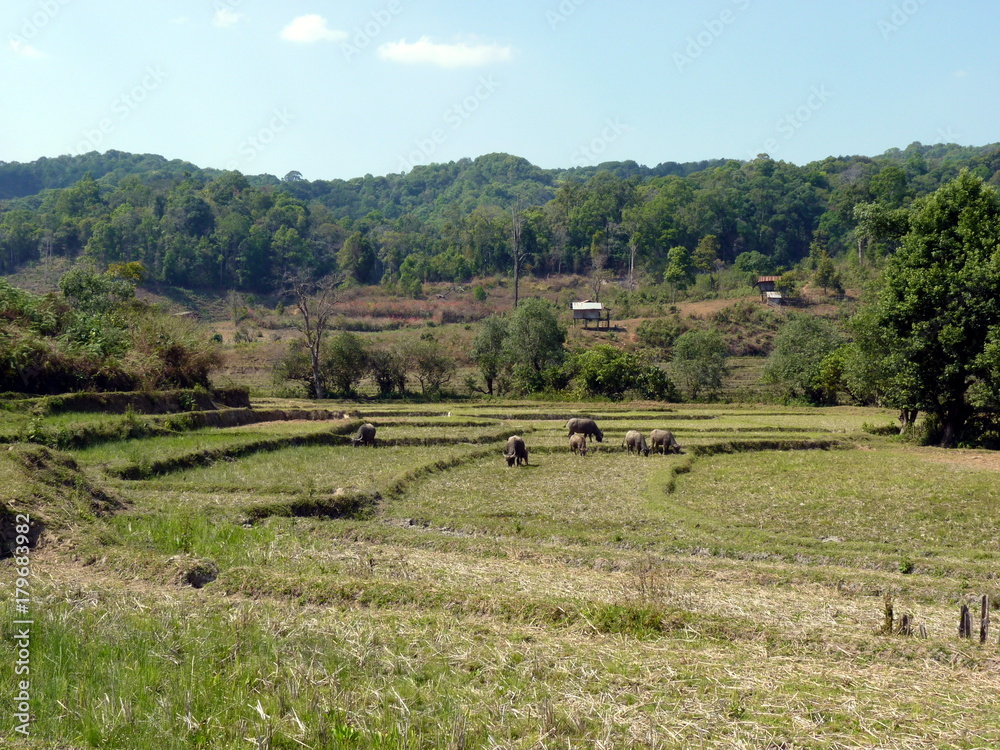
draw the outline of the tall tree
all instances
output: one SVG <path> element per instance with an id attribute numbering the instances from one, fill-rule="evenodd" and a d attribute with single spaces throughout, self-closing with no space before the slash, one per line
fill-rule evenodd
<path id="1" fill-rule="evenodd" d="M 667 266 L 664 273 L 664 280 L 671 285 L 673 292 L 673 301 L 676 302 L 677 290 L 686 288 L 692 279 L 694 267 L 691 258 L 690 252 L 684 246 L 676 246 L 669 250 L 667 256 Z"/>
<path id="2" fill-rule="evenodd" d="M 527 298 L 514 312 L 510 321 L 505 347 L 509 358 L 512 362 L 528 368 L 537 374 L 547 367 L 561 362 L 565 356 L 564 344 L 566 337 L 566 330 L 559 322 L 553 306 L 545 300 L 538 298 Z"/>
<path id="3" fill-rule="evenodd" d="M 888 403 L 904 410 L 920 410 L 934 415 L 941 426 L 940 445 L 954 446 L 969 414 L 968 391 L 975 382 L 991 383 L 998 363 L 991 342 L 1000 341 L 1000 214 L 1000 194 L 965 170 L 957 178 L 915 204 L 908 231 L 898 252 L 889 259 L 880 291 L 867 322 L 887 335 L 868 338 L 884 348 L 864 352 L 883 364 L 877 369 L 891 374 L 884 389 Z"/>
<path id="4" fill-rule="evenodd" d="M 478 366 L 488 395 L 494 395 L 494 386 L 506 366 L 508 359 L 504 346 L 508 331 L 508 321 L 504 316 L 494 315 L 484 319 L 479 323 L 477 332 L 472 346 L 471 357 Z"/>

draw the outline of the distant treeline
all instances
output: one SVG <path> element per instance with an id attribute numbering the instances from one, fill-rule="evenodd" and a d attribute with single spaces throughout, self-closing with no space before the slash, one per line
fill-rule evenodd
<path id="1" fill-rule="evenodd" d="M 337 271 L 354 283 L 394 285 L 414 295 L 424 282 L 455 281 L 511 270 L 514 227 L 518 226 L 522 273 L 645 273 L 657 280 L 670 267 L 670 250 L 686 247 L 699 270 L 709 272 L 742 256 L 756 260 L 746 268 L 789 268 L 819 250 L 832 256 L 861 251 L 871 260 L 890 250 L 899 233 L 892 214 L 957 176 L 963 167 L 992 184 L 1000 184 L 1000 146 L 914 145 L 875 157 L 832 157 L 800 167 L 762 155 L 749 162 L 719 160 L 689 164 L 667 163 L 650 168 L 626 161 L 566 170 L 544 170 L 507 153 L 413 168 L 409 173 L 341 180 L 305 180 L 297 171 L 280 178 L 201 169 L 182 161 L 112 151 L 18 163 L 0 163 L 0 274 L 10 274 L 39 259 L 87 255 L 100 266 L 139 261 L 153 280 L 173 285 L 266 292 L 274 288 L 284 271 L 306 268 L 318 276 Z"/>

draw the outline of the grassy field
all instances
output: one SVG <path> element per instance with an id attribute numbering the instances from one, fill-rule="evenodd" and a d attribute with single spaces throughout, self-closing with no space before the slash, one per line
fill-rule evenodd
<path id="1" fill-rule="evenodd" d="M 1000 528 L 995 520 L 1000 458 L 988 452 L 923 449 L 863 429 L 892 422 L 891 413 L 856 408 L 498 403 L 350 406 L 344 419 L 274 420 L 234 427 L 208 427 L 95 443 L 67 452 L 13 442 L 0 453 L 0 501 L 46 526 L 31 556 L 30 738 L 15 733 L 16 660 L 15 561 L 0 561 L 0 679 L 4 747 L 18 748 L 741 748 L 984 748 L 1000 746 L 998 634 L 984 643 L 958 638 L 959 607 L 974 604 L 977 636 L 979 596 L 999 597 Z M 629 456 L 621 446 L 626 430 L 671 429 L 684 449 L 680 455 Z M 568 453 L 565 421 L 579 415 L 595 416 L 606 436 L 585 458 Z M 510 434 L 525 436 L 529 465 L 509 468 L 500 453 Z M 378 426 L 379 448 L 352 448 L 347 437 L 363 419 Z M 301 414 L 317 404 L 271 400 L 255 406 Z M 890 605 L 893 625 L 908 614 L 913 636 L 886 627 Z M 44 428 L 73 429 L 62 415 Z"/>

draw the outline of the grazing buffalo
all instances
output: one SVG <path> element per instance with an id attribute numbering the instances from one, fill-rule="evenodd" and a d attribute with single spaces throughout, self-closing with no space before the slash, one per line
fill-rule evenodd
<path id="1" fill-rule="evenodd" d="M 571 452 L 577 453 L 581 456 L 585 456 L 587 452 L 587 446 L 586 437 L 581 434 L 575 434 L 569 437 L 569 444 Z"/>
<path id="2" fill-rule="evenodd" d="M 642 434 L 636 430 L 629 430 L 626 434 L 622 445 L 627 448 L 628 453 L 632 453 L 641 454 L 648 457 L 650 450 Z"/>
<path id="3" fill-rule="evenodd" d="M 360 446 L 366 446 L 375 447 L 376 443 L 375 441 L 376 429 L 371 423 L 365 423 L 360 427 L 357 435 L 351 439 L 354 447 Z"/>
<path id="4" fill-rule="evenodd" d="M 593 419 L 587 418 L 572 418 L 566 423 L 570 438 L 575 434 L 581 434 L 587 437 L 591 437 L 596 438 L 597 442 L 603 442 L 603 433 L 597 426 Z"/>
<path id="5" fill-rule="evenodd" d="M 507 461 L 508 466 L 528 464 L 528 454 L 525 443 L 522 437 L 515 435 L 508 438 L 506 450 L 503 454 Z"/>
<path id="6" fill-rule="evenodd" d="M 651 431 L 649 443 L 652 450 L 657 451 L 665 455 L 668 453 L 681 453 L 681 448 L 670 431 L 659 429 L 655 429 Z"/>

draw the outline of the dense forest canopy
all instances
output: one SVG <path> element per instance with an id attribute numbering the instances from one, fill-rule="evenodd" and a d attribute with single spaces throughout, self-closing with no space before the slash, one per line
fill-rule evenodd
<path id="1" fill-rule="evenodd" d="M 202 169 L 183 161 L 113 151 L 0 165 L 0 274 L 10 274 L 41 258 L 89 256 L 100 268 L 119 263 L 141 262 L 149 279 L 174 286 L 271 291 L 286 271 L 305 269 L 319 277 L 336 271 L 353 283 L 394 285 L 413 293 L 425 282 L 465 280 L 478 275 L 510 271 L 512 263 L 512 225 L 518 225 L 522 273 L 603 272 L 624 276 L 638 271 L 669 282 L 681 261 L 707 271 L 717 264 L 735 264 L 762 271 L 788 269 L 809 256 L 860 253 L 871 259 L 892 250 L 905 228 L 899 220 L 913 201 L 938 189 L 965 168 L 988 183 L 1000 184 L 1000 144 L 978 147 L 915 144 L 874 157 L 832 157 L 800 167 L 762 155 L 751 161 L 719 160 L 690 164 L 664 163 L 650 169 L 630 161 L 564 170 L 543 170 L 518 157 L 501 153 L 414 168 L 409 173 L 341 180 L 306 180 L 296 171 L 281 177 Z"/>

